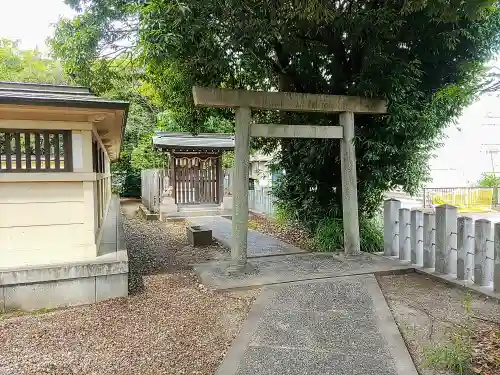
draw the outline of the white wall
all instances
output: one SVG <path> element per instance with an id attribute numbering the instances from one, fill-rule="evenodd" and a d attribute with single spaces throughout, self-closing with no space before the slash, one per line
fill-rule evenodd
<path id="1" fill-rule="evenodd" d="M 493 94 L 483 95 L 480 99 L 464 110 L 463 114 L 456 123 L 449 126 L 445 133 L 447 137 L 443 141 L 444 145 L 439 149 L 435 151 L 436 157 L 430 160 L 429 164 L 431 171 L 432 182 L 428 183 L 427 187 L 458 187 L 475 185 L 483 172 L 500 172 L 500 101 L 500 97 Z M 494 154 L 492 163 L 491 153 L 486 152 L 491 150 L 499 152 Z"/>
<path id="2" fill-rule="evenodd" d="M 84 234 L 84 207 L 82 182 L 22 182 L 18 183 L 0 183 L 0 267 L 45 264 L 95 257 L 95 244 L 87 245 Z"/>

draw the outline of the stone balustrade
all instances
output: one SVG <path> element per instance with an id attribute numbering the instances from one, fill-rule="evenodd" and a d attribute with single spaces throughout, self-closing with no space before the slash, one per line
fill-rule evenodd
<path id="1" fill-rule="evenodd" d="M 417 209 L 409 210 L 401 207 L 401 202 L 395 199 L 389 199 L 384 202 L 384 256 L 392 257 L 415 266 L 416 269 L 422 269 L 429 272 L 476 287 L 491 289 L 495 292 L 500 292 L 500 222 L 493 225 L 491 221 L 484 219 L 475 220 L 466 216 L 458 216 L 457 208 L 450 205 L 443 205 L 436 207 L 435 211 L 426 209 L 421 210 Z"/>

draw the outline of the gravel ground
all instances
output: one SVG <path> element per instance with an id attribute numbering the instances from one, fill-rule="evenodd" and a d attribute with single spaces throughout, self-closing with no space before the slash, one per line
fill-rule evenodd
<path id="1" fill-rule="evenodd" d="M 250 291 L 229 294 L 215 293 L 198 284 L 198 280 L 188 268 L 188 264 L 212 257 L 225 250 L 217 245 L 195 250 L 187 244 L 183 225 L 142 221 L 132 216 L 137 203 L 128 202 L 124 205 L 126 236 L 130 265 L 134 272 L 131 285 L 135 293 L 129 297 L 102 302 L 97 304 L 17 316 L 9 315 L 0 316 L 0 374 L 194 374 L 213 374 L 244 320 L 251 304 L 258 292 Z"/>
<path id="2" fill-rule="evenodd" d="M 384 276 L 378 277 L 378 281 L 404 339 L 421 375 L 456 375 L 450 371 L 443 371 L 428 367 L 425 355 L 425 349 L 448 342 L 450 337 L 460 326 L 465 324 L 477 330 L 484 329 L 498 329 L 498 325 L 487 321 L 500 322 L 500 306 L 498 301 L 466 292 L 462 290 L 420 275 L 414 274 Z M 470 313 L 471 318 L 467 319 L 466 305 L 470 306 Z"/>

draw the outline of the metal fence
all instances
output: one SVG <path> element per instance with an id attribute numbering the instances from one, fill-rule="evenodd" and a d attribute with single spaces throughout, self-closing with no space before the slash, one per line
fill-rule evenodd
<path id="1" fill-rule="evenodd" d="M 470 187 L 454 187 L 452 188 L 425 188 L 423 191 L 423 199 L 424 207 L 433 207 L 444 204 L 452 205 L 457 207 L 459 211 L 487 211 L 498 204 L 498 188 Z"/>
<path id="2" fill-rule="evenodd" d="M 254 190 L 249 190 L 249 209 L 269 216 L 274 216 L 276 212 L 276 207 L 274 199 L 271 188 L 259 188 Z"/>
<path id="3" fill-rule="evenodd" d="M 168 171 L 163 169 L 150 169 L 146 170 L 141 170 L 141 197 L 142 203 L 150 212 L 159 213 L 163 194 L 165 186 L 168 186 Z"/>

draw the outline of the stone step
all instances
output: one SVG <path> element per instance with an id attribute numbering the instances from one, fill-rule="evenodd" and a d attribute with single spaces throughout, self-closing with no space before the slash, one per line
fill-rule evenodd
<path id="1" fill-rule="evenodd" d="M 205 210 L 210 211 L 217 210 L 221 207 L 220 206 L 219 204 L 199 204 L 195 205 L 191 205 L 179 206 L 178 208 L 179 212 L 195 212 Z"/>
<path id="2" fill-rule="evenodd" d="M 231 216 L 231 210 L 223 209 L 217 209 L 215 210 L 197 210 L 173 212 L 168 212 L 168 214 L 162 210 L 160 213 L 160 220 L 164 221 L 171 220 L 175 220 L 184 219 L 192 217 L 215 216 Z"/>

